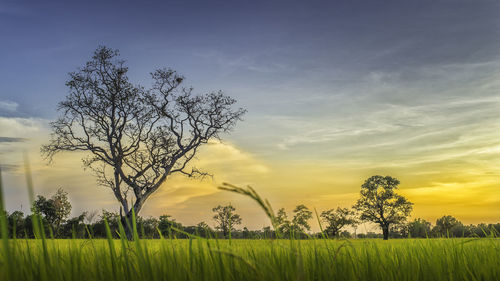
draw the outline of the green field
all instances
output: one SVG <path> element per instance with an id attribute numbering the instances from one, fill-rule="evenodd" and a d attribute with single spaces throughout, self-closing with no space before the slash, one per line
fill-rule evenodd
<path id="1" fill-rule="evenodd" d="M 213 240 L 205 239 L 177 240 L 173 239 L 128 241 L 124 240 L 50 240 L 9 240 L 7 245 L 4 239 L 0 268 L 0 280 L 147 280 L 372 280 L 500 280 L 500 238 L 484 238 L 482 239 L 406 239 L 385 241 L 379 240 L 328 240 L 324 239 L 310 240 Z"/>

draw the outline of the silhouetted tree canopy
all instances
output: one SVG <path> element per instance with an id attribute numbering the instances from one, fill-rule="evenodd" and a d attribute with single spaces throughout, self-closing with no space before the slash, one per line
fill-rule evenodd
<path id="1" fill-rule="evenodd" d="M 389 176 L 384 177 L 378 175 L 369 177 L 361 187 L 361 197 L 353 207 L 360 212 L 360 219 L 364 221 L 369 221 L 379 224 L 383 232 L 384 239 L 387 240 L 389 236 L 389 228 L 391 224 L 399 224 L 405 221 L 411 212 L 413 203 L 409 202 L 406 198 L 396 193 L 395 192 L 400 182 L 396 179 Z"/>
<path id="2" fill-rule="evenodd" d="M 224 237 L 228 237 L 231 231 L 235 231 L 234 226 L 241 224 L 242 220 L 238 214 L 234 213 L 235 209 L 232 205 L 223 206 L 219 205 L 211 210 L 216 214 L 213 217 L 216 223 L 216 229 L 222 232 Z"/>
<path id="3" fill-rule="evenodd" d="M 50 199 L 45 198 L 44 196 L 38 195 L 36 200 L 33 202 L 32 211 L 43 216 L 43 218 L 49 225 L 52 229 L 54 235 L 57 236 L 59 232 L 59 228 L 60 226 L 70 214 L 72 207 L 69 201 L 67 192 L 60 188 Z"/>
<path id="4" fill-rule="evenodd" d="M 163 236 L 168 237 L 172 236 L 176 232 L 172 228 L 182 229 L 182 225 L 181 224 L 177 222 L 169 215 L 163 215 L 159 217 L 158 229 L 161 232 Z"/>
<path id="5" fill-rule="evenodd" d="M 418 218 L 408 223 L 408 232 L 411 237 L 418 238 L 425 238 L 430 236 L 431 234 L 431 223 L 423 219 L 419 218 Z"/>
<path id="6" fill-rule="evenodd" d="M 276 217 L 276 224 L 280 233 L 284 235 L 290 234 L 292 228 L 292 224 L 290 220 L 289 220 L 286 212 L 284 208 L 280 208 L 277 213 L 275 217 Z"/>
<path id="7" fill-rule="evenodd" d="M 354 211 L 347 208 L 342 208 L 338 207 L 336 210 L 332 209 L 322 212 L 320 216 L 322 221 L 326 223 L 325 232 L 332 237 L 338 236 L 343 227 L 353 224 L 357 222 Z"/>
<path id="8" fill-rule="evenodd" d="M 276 214 L 276 223 L 279 233 L 284 237 L 294 237 L 299 238 L 307 235 L 304 235 L 306 230 L 310 230 L 310 226 L 308 222 L 312 217 L 312 212 L 304 205 L 302 204 L 297 206 L 293 211 L 293 217 L 290 221 L 286 212 L 284 208 L 280 208 Z"/>
<path id="9" fill-rule="evenodd" d="M 136 221 L 139 238 L 156 239 L 160 238 L 158 229 L 165 238 L 189 238 L 193 235 L 210 238 L 216 237 L 225 238 L 223 229 L 218 228 L 218 232 L 210 228 L 207 223 L 201 222 L 196 225 L 185 226 L 168 215 L 164 215 L 159 218 L 151 217 L 146 218 L 138 216 Z M 119 225 L 121 216 L 116 212 L 110 212 L 103 210 L 97 219 L 93 213 L 91 221 L 87 220 L 88 212 L 84 212 L 77 216 L 65 220 L 61 223 L 58 238 L 107 238 L 106 223 L 108 223 L 112 237 L 118 238 L 120 231 Z M 432 231 L 428 232 L 431 224 L 420 218 L 410 222 L 391 225 L 389 234 L 390 238 L 430 238 L 435 237 L 440 238 L 444 236 L 438 231 L 439 227 L 435 226 Z M 323 238 L 322 233 L 314 233 L 307 235 L 297 231 L 293 225 L 294 233 L 282 232 L 278 234 L 268 226 L 260 230 L 252 230 L 245 227 L 241 230 L 231 229 L 231 239 L 238 239 L 292 238 L 297 239 L 305 239 L 310 237 Z M 7 220 L 9 237 L 26 238 L 34 238 L 33 220 L 40 222 L 38 215 L 31 215 L 25 216 L 21 211 L 15 211 L 10 214 L 4 211 L 4 215 Z M 481 223 L 476 225 L 465 225 L 457 223 L 449 231 L 449 237 L 498 237 L 500 232 L 500 223 L 492 224 Z M 336 237 L 357 238 L 382 238 L 384 235 L 371 232 L 358 234 L 343 230 Z M 43 218 L 41 222 L 47 238 L 51 232 L 47 220 Z"/>
<path id="10" fill-rule="evenodd" d="M 461 225 L 461 222 L 459 221 L 454 217 L 449 215 L 446 215 L 436 220 L 436 231 L 441 235 L 444 237 L 447 237 L 451 235 L 450 230 L 451 232 L 452 228 L 458 225 Z"/>
<path id="11" fill-rule="evenodd" d="M 311 211 L 304 205 L 303 204 L 296 206 L 296 208 L 292 211 L 294 212 L 294 216 L 292 220 L 292 224 L 297 230 L 301 232 L 305 232 L 305 230 L 310 230 L 310 226 L 308 222 L 312 217 L 312 211 Z"/>

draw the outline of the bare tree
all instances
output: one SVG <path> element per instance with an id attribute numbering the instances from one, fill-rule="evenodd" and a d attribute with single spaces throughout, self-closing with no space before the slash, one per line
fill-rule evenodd
<path id="1" fill-rule="evenodd" d="M 133 85 L 127 77 L 127 68 L 124 61 L 118 59 L 119 53 L 106 47 L 98 47 L 91 60 L 82 68 L 68 74 L 70 78 L 66 84 L 69 88 L 69 95 L 59 105 L 60 116 L 55 122 L 51 123 L 52 131 L 50 143 L 41 147 L 42 154 L 51 160 L 56 153 L 64 151 L 84 151 L 90 153 L 83 160 L 84 165 L 95 172 L 99 184 L 110 188 L 126 214 L 121 219 L 130 233 L 129 225 L 133 213 L 138 214 L 147 199 L 164 184 L 170 174 L 180 173 L 190 177 L 207 175 L 188 164 L 195 156 L 200 146 L 213 139 L 220 139 L 220 134 L 230 131 L 245 112 L 242 108 L 232 109 L 236 101 L 219 91 L 195 96 L 192 88 L 185 88 L 181 85 L 185 79 L 169 68 L 157 70 L 151 74 L 153 84 L 150 89 Z"/>

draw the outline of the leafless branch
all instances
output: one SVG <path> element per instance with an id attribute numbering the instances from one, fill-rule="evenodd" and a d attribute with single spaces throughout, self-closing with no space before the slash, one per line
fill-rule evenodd
<path id="1" fill-rule="evenodd" d="M 204 177 L 210 175 L 191 166 L 191 171 L 187 171 L 199 148 L 212 139 L 219 139 L 221 134 L 229 132 L 241 118 L 245 110 L 232 108 L 237 101 L 219 91 L 195 96 L 192 88 L 182 88 L 184 78 L 171 69 L 160 69 L 151 74 L 154 85 L 149 89 L 131 84 L 126 74 L 128 70 L 123 60 L 118 60 L 118 51 L 103 47 L 99 47 L 90 61 L 82 68 L 70 73 L 68 82 L 69 94 L 66 99 L 59 104 L 60 117 L 51 124 L 52 130 L 50 143 L 41 147 L 42 153 L 50 162 L 57 153 L 65 151 L 84 151 L 90 153 L 84 160 L 84 166 L 92 168 L 99 184 L 110 188 L 128 216 L 133 208 L 137 215 L 148 197 L 162 186 L 169 176 L 174 173 L 180 173 L 189 177 Z M 127 197 L 131 192 L 135 197 L 129 208 Z"/>

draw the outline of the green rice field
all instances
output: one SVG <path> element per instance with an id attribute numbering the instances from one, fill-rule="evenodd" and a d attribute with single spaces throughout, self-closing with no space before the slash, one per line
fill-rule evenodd
<path id="1" fill-rule="evenodd" d="M 326 280 L 500 280 L 500 238 L 466 239 L 405 239 L 385 241 L 368 239 L 346 240 L 313 239 L 307 240 L 222 240 L 193 238 L 184 240 L 178 239 L 138 240 L 134 241 L 105 239 L 83 240 L 72 239 L 64 240 L 45 239 L 17 240 L 4 240 L 1 250 L 0 267 L 0 280 L 103 280 L 107 281 L 150 280 Z"/>

